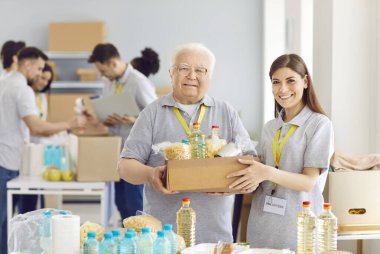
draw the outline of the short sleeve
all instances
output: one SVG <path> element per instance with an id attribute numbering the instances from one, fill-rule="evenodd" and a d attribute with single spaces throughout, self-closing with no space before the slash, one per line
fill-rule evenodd
<path id="1" fill-rule="evenodd" d="M 148 82 L 143 80 L 141 80 L 140 84 L 138 84 L 136 91 L 136 100 L 137 104 L 141 110 L 151 103 L 157 99 L 157 98 L 154 87 Z"/>
<path id="2" fill-rule="evenodd" d="M 122 158 L 126 158 L 135 159 L 144 164 L 148 161 L 151 151 L 153 136 L 153 121 L 151 117 L 149 117 L 153 114 L 149 114 L 148 110 L 143 110 L 139 115 L 138 119 L 134 124 L 131 130 L 130 134 L 124 144 L 123 151 L 122 149 L 121 156 Z"/>
<path id="3" fill-rule="evenodd" d="M 22 119 L 23 117 L 30 115 L 38 115 L 38 111 L 33 90 L 29 87 L 23 87 L 18 90 L 17 98 L 17 102 L 16 104 L 18 113 Z"/>
<path id="4" fill-rule="evenodd" d="M 334 141 L 333 127 L 331 121 L 326 117 L 322 117 L 316 126 L 314 131 L 308 139 L 307 146 L 304 155 L 304 167 L 310 167 L 319 168 L 323 170 L 329 168 L 329 162 L 334 150 L 334 144 L 333 139 Z"/>

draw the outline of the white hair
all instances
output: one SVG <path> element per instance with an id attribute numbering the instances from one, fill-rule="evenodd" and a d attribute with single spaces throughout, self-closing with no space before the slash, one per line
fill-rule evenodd
<path id="1" fill-rule="evenodd" d="M 216 59 L 215 60 L 215 56 L 211 50 L 201 43 L 192 42 L 194 43 L 189 43 L 179 46 L 172 52 L 171 65 L 171 67 L 175 63 L 177 56 L 181 53 L 185 51 L 189 51 L 201 53 L 202 53 L 208 56 L 210 66 L 208 68 L 208 72 L 211 79 L 212 76 Z"/>

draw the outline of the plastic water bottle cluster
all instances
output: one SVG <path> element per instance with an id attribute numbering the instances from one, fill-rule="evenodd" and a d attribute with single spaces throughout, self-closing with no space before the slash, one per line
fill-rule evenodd
<path id="1" fill-rule="evenodd" d="M 164 231 L 158 231 L 156 240 L 153 238 L 149 228 L 142 228 L 142 233 L 138 236 L 134 229 L 130 228 L 126 230 L 124 240 L 120 235 L 120 230 L 113 230 L 112 233 L 108 232 L 104 234 L 104 239 L 100 244 L 96 239 L 96 232 L 88 232 L 86 240 L 83 245 L 83 254 L 177 254 L 177 238 L 172 229 L 172 224 L 164 224 Z"/>

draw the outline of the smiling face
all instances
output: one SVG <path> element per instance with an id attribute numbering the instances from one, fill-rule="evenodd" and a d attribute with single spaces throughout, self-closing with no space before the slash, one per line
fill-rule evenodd
<path id="1" fill-rule="evenodd" d="M 49 71 L 44 71 L 36 80 L 32 85 L 33 90 L 37 92 L 39 92 L 43 90 L 51 80 L 52 78 L 52 73 Z"/>
<path id="2" fill-rule="evenodd" d="M 210 61 L 206 53 L 195 51 L 191 51 L 187 50 L 179 53 L 176 58 L 174 64 L 170 70 L 170 74 L 172 81 L 174 98 L 179 102 L 183 104 L 194 104 L 198 102 L 203 98 L 209 87 L 210 81 L 210 77 L 208 71 L 210 65 Z"/>
<path id="3" fill-rule="evenodd" d="M 285 109 L 286 115 L 289 116 L 288 112 L 292 112 L 297 113 L 303 108 L 304 104 L 302 97 L 303 97 L 304 89 L 306 89 L 308 85 L 307 81 L 307 77 L 301 77 L 298 73 L 287 67 L 283 67 L 275 71 L 272 76 L 272 92 L 275 99 L 278 104 Z"/>

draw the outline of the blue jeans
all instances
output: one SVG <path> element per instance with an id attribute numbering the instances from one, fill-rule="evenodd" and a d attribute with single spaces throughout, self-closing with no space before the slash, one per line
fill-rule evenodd
<path id="1" fill-rule="evenodd" d="M 6 186 L 7 182 L 18 176 L 19 172 L 17 171 L 9 170 L 1 166 L 0 167 L 0 221 L 1 225 L 0 232 L 0 253 L 4 254 L 8 253 L 7 250 L 7 243 L 8 239 L 7 234 L 7 190 Z M 16 205 L 17 201 L 15 199 L 12 206 Z"/>
<path id="2" fill-rule="evenodd" d="M 121 216 L 122 220 L 126 218 L 131 216 L 135 216 L 137 210 L 143 211 L 143 189 L 144 185 L 134 185 L 127 182 L 121 179 L 120 182 L 115 182 L 115 203 Z"/>

